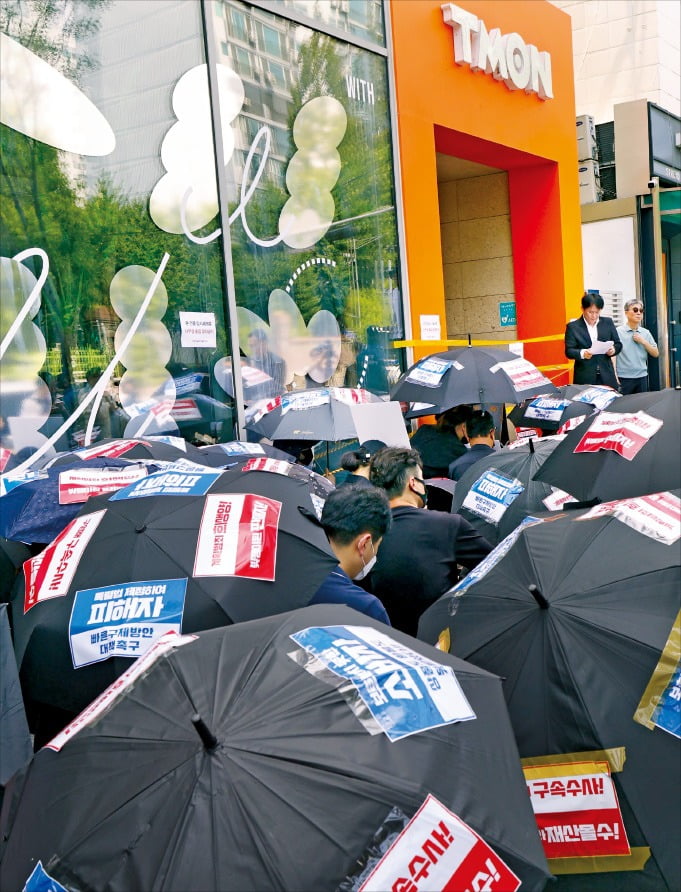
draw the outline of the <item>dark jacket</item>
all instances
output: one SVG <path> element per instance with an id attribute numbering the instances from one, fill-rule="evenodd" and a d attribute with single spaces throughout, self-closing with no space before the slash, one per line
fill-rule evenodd
<path id="1" fill-rule="evenodd" d="M 565 334 L 565 355 L 570 359 L 575 360 L 573 382 L 577 384 L 594 384 L 605 385 L 617 389 L 617 380 L 611 357 L 604 355 L 597 355 L 588 360 L 580 359 L 580 351 L 591 349 L 591 339 L 584 317 L 580 317 L 567 324 Z M 622 344 L 616 328 L 611 317 L 600 317 L 597 327 L 598 339 L 602 341 L 613 340 L 615 355 L 621 352 Z"/>
<path id="2" fill-rule="evenodd" d="M 483 443 L 476 443 L 469 448 L 463 455 L 450 464 L 448 474 L 451 479 L 458 481 L 467 470 L 478 461 L 494 453 L 495 449 Z"/>
<path id="3" fill-rule="evenodd" d="M 423 464 L 423 474 L 425 478 L 446 477 L 450 463 L 467 451 L 465 446 L 454 433 L 442 429 L 435 425 L 422 425 L 411 438 L 410 443 L 411 448 L 417 449 L 421 456 Z"/>
<path id="4" fill-rule="evenodd" d="M 391 508 L 393 524 L 381 542 L 376 563 L 370 574 L 372 591 L 385 606 L 393 626 L 416 637 L 419 618 L 422 612 L 458 581 L 458 563 L 472 569 L 491 551 L 492 546 L 470 523 L 459 515 L 404 506 Z"/>
<path id="5" fill-rule="evenodd" d="M 390 625 L 389 616 L 378 598 L 356 585 L 341 568 L 337 567 L 329 573 L 311 600 L 308 604 L 344 604 L 375 619 Z"/>

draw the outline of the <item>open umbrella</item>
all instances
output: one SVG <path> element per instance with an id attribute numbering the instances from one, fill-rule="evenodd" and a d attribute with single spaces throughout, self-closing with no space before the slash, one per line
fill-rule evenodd
<path id="1" fill-rule="evenodd" d="M 267 457 L 292 462 L 296 459 L 291 455 L 266 443 L 253 443 L 242 441 L 231 441 L 207 446 L 198 447 L 203 457 L 201 462 L 217 467 L 231 466 L 241 460 L 256 457 Z"/>
<path id="2" fill-rule="evenodd" d="M 86 461 L 96 458 L 124 458 L 128 460 L 156 460 L 174 462 L 182 458 L 201 463 L 201 453 L 198 448 L 176 436 L 164 436 L 160 435 L 141 438 L 113 438 L 101 440 L 90 446 L 58 454 L 46 462 L 42 467 L 49 467 L 72 463 L 74 459 Z"/>
<path id="3" fill-rule="evenodd" d="M 246 428 L 271 440 L 338 441 L 352 439 L 358 436 L 356 425 L 351 409 L 353 405 L 384 401 L 378 396 L 360 388 L 315 388 L 288 393 L 269 402 L 254 405 Z"/>
<path id="4" fill-rule="evenodd" d="M 537 471 L 560 444 L 561 438 L 550 437 L 522 442 L 509 450 L 503 450 L 482 458 L 467 470 L 456 484 L 450 511 L 463 515 L 490 543 L 495 545 L 503 539 L 526 517 L 537 512 L 545 512 L 552 507 L 551 502 L 547 503 L 543 500 L 550 499 L 554 491 L 551 485 L 532 479 Z"/>
<path id="5" fill-rule="evenodd" d="M 92 498 L 56 541 L 25 567 L 25 581 L 12 598 L 15 647 L 27 706 L 40 716 L 40 704 L 77 713 L 166 630 L 191 632 L 278 613 L 306 605 L 337 561 L 316 518 L 322 501 L 308 477 L 239 468 L 225 472 L 160 472 L 112 495 Z M 296 469 L 294 465 L 280 462 L 281 469 Z M 301 467 L 301 475 L 314 476 Z"/>
<path id="6" fill-rule="evenodd" d="M 495 403 L 521 403 L 525 398 L 542 393 L 556 393 L 556 387 L 530 362 L 500 348 L 469 346 L 433 354 L 417 362 L 404 373 L 391 390 L 391 399 L 407 402 L 420 402 L 432 404 L 434 413 L 439 413 L 460 404 L 479 404 L 484 406 Z"/>
<path id="7" fill-rule="evenodd" d="M 160 469 L 155 465 L 144 465 L 123 459 L 105 458 L 91 458 L 86 464 L 75 459 L 69 464 L 59 464 L 43 469 L 39 476 L 12 489 L 0 498 L 0 534 L 11 540 L 30 543 L 50 543 L 79 512 L 91 495 L 115 491 Z"/>
<path id="8" fill-rule="evenodd" d="M 620 396 L 616 391 L 604 386 L 568 384 L 558 387 L 558 394 L 542 395 L 525 400 L 519 405 L 514 407 L 508 415 L 510 421 L 517 427 L 529 427 L 555 433 L 567 420 L 588 416 L 610 404 Z"/>
<path id="9" fill-rule="evenodd" d="M 547 871 L 497 678 L 342 606 L 321 605 L 232 627 L 203 632 L 191 641 L 166 639 L 66 732 L 35 756 L 26 776 L 10 787 L 1 830 L 3 889 L 20 889 L 40 858 L 49 874 L 72 889 L 163 890 L 312 890 L 333 892 L 352 868 L 395 805 L 411 817 L 430 793 L 473 828 L 522 880 L 522 889 L 542 890 Z"/>
<path id="10" fill-rule="evenodd" d="M 662 391 L 630 395 L 621 397 L 568 433 L 563 441 L 537 472 L 535 479 L 567 491 L 581 501 L 597 498 L 602 501 L 625 498 L 681 487 L 681 390 L 667 389 Z"/>
<path id="11" fill-rule="evenodd" d="M 6 604 L 0 604 L 0 739 L 3 743 L 0 747 L 0 788 L 5 785 L 12 775 L 28 762 L 32 754 L 32 745 L 25 713 L 23 699 L 19 681 L 17 667 L 13 651 Z M 0 803 L 3 795 L 0 790 Z"/>
<path id="12" fill-rule="evenodd" d="M 25 561 L 31 557 L 31 552 L 27 545 L 22 542 L 12 541 L 0 536 L 0 603 L 8 600 L 16 577 Z"/>
<path id="13" fill-rule="evenodd" d="M 651 732 L 632 718 L 666 642 L 679 607 L 679 544 L 681 503 L 676 492 L 599 505 L 587 512 L 558 514 L 552 519 L 520 527 L 495 549 L 487 560 L 421 616 L 418 638 L 434 643 L 445 629 L 450 632 L 451 652 L 503 677 L 503 687 L 521 757 L 584 753 L 625 747 L 623 770 L 613 775 L 631 847 L 649 846 L 652 854 L 643 872 L 605 874 L 600 884 L 593 873 L 574 887 L 572 877 L 560 877 L 561 888 L 637 890 L 681 888 L 681 867 L 678 857 L 681 822 L 678 794 L 681 772 L 679 741 L 658 728 Z"/>

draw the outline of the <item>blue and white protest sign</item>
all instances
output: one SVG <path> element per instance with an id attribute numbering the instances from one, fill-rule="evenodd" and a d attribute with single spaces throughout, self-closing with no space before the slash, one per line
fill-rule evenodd
<path id="1" fill-rule="evenodd" d="M 543 420 L 553 423 L 559 423 L 565 410 L 569 406 L 570 401 L 557 398 L 545 397 L 540 396 L 532 400 L 527 404 L 524 414 L 527 419 Z"/>
<path id="2" fill-rule="evenodd" d="M 48 479 L 48 474 L 44 471 L 27 471 L 18 473 L 9 472 L 0 477 L 0 496 L 4 495 L 8 493 L 18 486 L 40 479 Z"/>
<path id="3" fill-rule="evenodd" d="M 370 733 L 384 733 L 392 741 L 439 726 L 476 718 L 460 686 L 453 669 L 426 657 L 372 627 L 342 626 L 309 627 L 290 636 L 304 652 L 302 660 L 299 652 L 289 653 L 290 657 L 304 666 L 307 671 L 338 689 Z"/>
<path id="4" fill-rule="evenodd" d="M 681 739 L 681 665 L 677 665 L 676 670 L 660 698 L 659 702 L 652 715 L 652 723 L 659 728 L 666 731 L 676 737 Z"/>
<path id="5" fill-rule="evenodd" d="M 498 524 L 507 509 L 524 490 L 523 484 L 517 479 L 508 477 L 493 469 L 490 469 L 480 476 L 470 488 L 463 502 L 462 506 L 493 524 Z"/>
<path id="6" fill-rule="evenodd" d="M 116 656 L 136 658 L 145 653 L 154 642 L 170 631 L 180 633 L 186 593 L 187 578 L 163 580 L 145 580 L 78 591 L 75 595 L 69 625 L 69 639 L 74 667 L 78 668 Z"/>
<path id="7" fill-rule="evenodd" d="M 28 878 L 22 892 L 68 892 L 68 890 L 48 874 L 44 869 L 41 861 L 39 860 L 31 874 Z"/>
<path id="8" fill-rule="evenodd" d="M 188 467 L 177 464 L 142 479 L 114 493 L 109 500 L 123 500 L 162 495 L 169 496 L 184 495 L 188 496 L 205 495 L 220 475 L 221 471 L 196 465 Z"/>
<path id="9" fill-rule="evenodd" d="M 435 388 L 439 386 L 445 373 L 453 366 L 451 361 L 431 357 L 425 359 L 417 364 L 409 373 L 404 381 L 420 384 L 424 386 Z M 463 367 L 457 363 L 458 369 Z"/>

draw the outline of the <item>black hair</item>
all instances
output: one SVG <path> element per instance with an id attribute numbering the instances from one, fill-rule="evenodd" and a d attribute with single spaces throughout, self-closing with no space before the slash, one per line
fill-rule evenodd
<path id="1" fill-rule="evenodd" d="M 324 504 L 321 517 L 321 523 L 329 539 L 341 545 L 347 545 L 362 533 L 369 532 L 375 542 L 381 539 L 390 528 L 392 520 L 389 503 L 386 493 L 380 489 L 350 484 L 331 491 Z"/>
<path id="2" fill-rule="evenodd" d="M 372 457 L 376 452 L 385 447 L 385 443 L 378 440 L 370 440 L 361 444 L 357 449 L 348 451 L 341 456 L 340 463 L 342 469 L 351 472 L 355 472 L 361 467 L 369 465 Z"/>
<path id="3" fill-rule="evenodd" d="M 597 307 L 601 311 L 604 307 L 604 300 L 600 294 L 592 292 L 585 292 L 581 299 L 581 304 L 583 310 L 593 306 Z"/>
<path id="4" fill-rule="evenodd" d="M 466 404 L 462 404 L 449 409 L 442 413 L 436 415 L 437 425 L 443 430 L 452 433 L 456 433 L 456 427 L 461 424 L 467 422 L 473 411 L 472 407 Z"/>
<path id="5" fill-rule="evenodd" d="M 471 416 L 466 423 L 466 427 L 468 439 L 470 440 L 476 437 L 482 437 L 494 432 L 494 420 L 492 415 L 488 412 L 484 410 L 476 410 L 471 413 Z"/>
<path id="6" fill-rule="evenodd" d="M 400 447 L 387 447 L 378 451 L 373 458 L 371 463 L 370 478 L 372 483 L 386 491 L 389 498 L 393 498 L 403 493 L 410 476 L 421 476 L 423 463 L 419 450 Z"/>
<path id="7" fill-rule="evenodd" d="M 255 328 L 248 333 L 248 338 L 254 337 L 258 342 L 268 342 L 269 338 L 267 333 L 264 329 L 260 328 Z"/>

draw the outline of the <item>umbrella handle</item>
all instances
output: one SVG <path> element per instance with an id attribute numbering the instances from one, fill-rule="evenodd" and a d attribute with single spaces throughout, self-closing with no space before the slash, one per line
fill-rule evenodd
<path id="1" fill-rule="evenodd" d="M 528 589 L 537 602 L 541 609 L 549 609 L 549 602 L 544 596 L 539 589 L 535 584 L 528 585 Z"/>
<path id="2" fill-rule="evenodd" d="M 209 729 L 199 714 L 194 714 L 191 719 L 192 722 L 206 750 L 211 751 L 217 747 L 218 741 Z"/>

